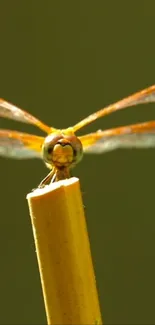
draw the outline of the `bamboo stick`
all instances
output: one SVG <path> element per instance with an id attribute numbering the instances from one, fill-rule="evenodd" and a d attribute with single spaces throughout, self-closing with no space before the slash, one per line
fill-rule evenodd
<path id="1" fill-rule="evenodd" d="M 95 324 L 102 324 L 96 285 L 91 256 L 89 243 L 79 182 L 78 178 L 71 178 L 51 184 L 42 189 L 38 189 L 27 195 L 37 255 L 46 311 L 47 319 L 49 325 L 58 324 L 65 325 L 74 324 L 78 325 Z"/>

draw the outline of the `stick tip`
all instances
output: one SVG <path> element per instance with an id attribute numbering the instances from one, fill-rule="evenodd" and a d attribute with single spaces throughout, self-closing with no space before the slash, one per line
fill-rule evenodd
<path id="1" fill-rule="evenodd" d="M 75 177 L 71 177 L 71 178 L 58 181 L 45 186 L 46 187 L 41 188 L 37 188 L 29 193 L 27 194 L 26 199 L 28 200 L 32 198 L 39 197 L 43 195 L 45 195 L 52 191 L 54 191 L 61 188 L 62 187 L 66 187 L 70 186 L 79 182 L 79 179 Z"/>

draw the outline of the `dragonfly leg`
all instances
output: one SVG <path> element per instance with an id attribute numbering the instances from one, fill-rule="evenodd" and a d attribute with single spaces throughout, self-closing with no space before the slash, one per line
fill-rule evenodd
<path id="1" fill-rule="evenodd" d="M 52 169 L 48 174 L 40 183 L 38 187 L 39 188 L 43 188 L 46 184 L 50 182 L 52 178 L 52 183 L 54 181 L 53 178 L 55 177 L 55 173 Z"/>
<path id="2" fill-rule="evenodd" d="M 71 177 L 70 174 L 69 168 L 58 169 L 54 168 L 49 172 L 49 173 L 41 182 L 38 187 L 39 188 L 43 188 L 48 182 L 48 184 L 51 183 Z"/>

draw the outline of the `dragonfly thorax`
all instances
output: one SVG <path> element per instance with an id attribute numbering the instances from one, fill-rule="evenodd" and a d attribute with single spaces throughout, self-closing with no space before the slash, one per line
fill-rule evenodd
<path id="1" fill-rule="evenodd" d="M 53 165 L 58 169 L 66 168 L 67 167 L 71 167 L 77 163 L 81 160 L 83 154 L 83 150 L 82 145 L 79 139 L 74 135 L 68 135 L 61 133 L 59 134 L 51 134 L 46 137 L 43 146 L 42 150 L 43 154 L 43 158 L 45 162 L 46 163 L 53 166 Z"/>

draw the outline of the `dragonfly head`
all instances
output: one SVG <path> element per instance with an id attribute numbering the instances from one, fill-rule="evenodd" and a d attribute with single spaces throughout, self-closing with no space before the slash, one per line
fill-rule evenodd
<path id="1" fill-rule="evenodd" d="M 82 159 L 83 151 L 82 145 L 79 139 L 73 134 L 68 133 L 64 134 L 62 130 L 58 133 L 52 133 L 46 137 L 42 148 L 43 156 L 44 161 L 49 165 L 54 165 L 57 169 L 61 169 L 74 166 L 76 164 Z"/>

